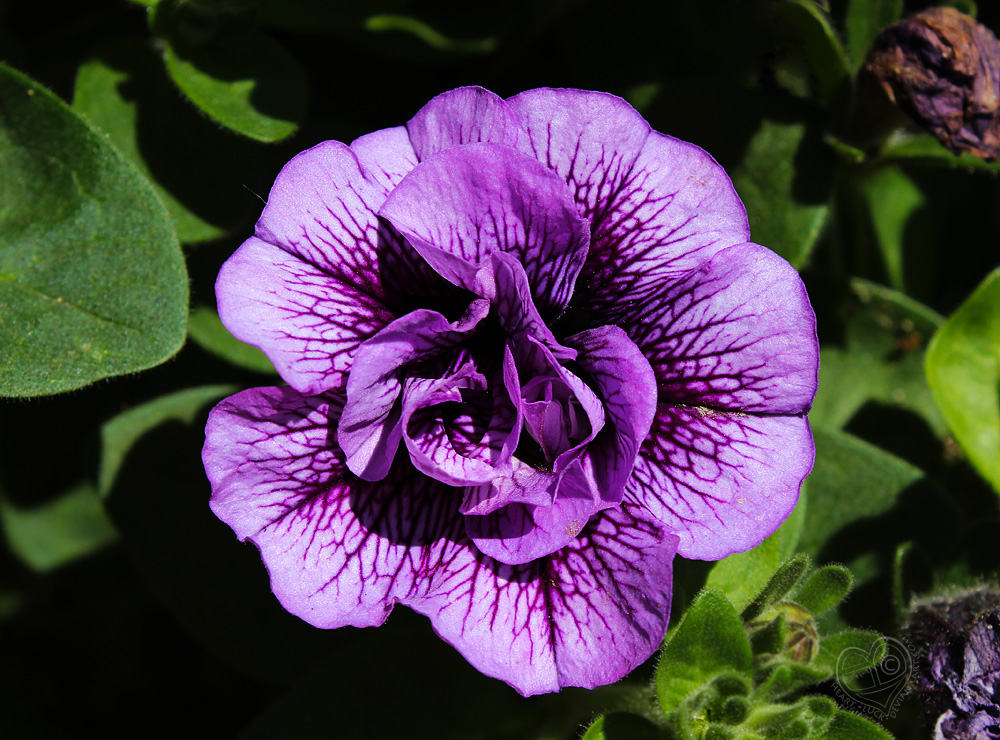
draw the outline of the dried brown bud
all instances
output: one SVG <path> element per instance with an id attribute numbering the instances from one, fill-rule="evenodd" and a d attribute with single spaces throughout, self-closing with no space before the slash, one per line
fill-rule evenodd
<path id="1" fill-rule="evenodd" d="M 1000 43 L 991 31 L 968 16 L 952 8 L 932 8 L 884 29 L 876 41 L 867 61 L 867 69 L 874 75 L 889 98 L 955 154 L 967 151 L 986 160 L 1000 159 Z"/>

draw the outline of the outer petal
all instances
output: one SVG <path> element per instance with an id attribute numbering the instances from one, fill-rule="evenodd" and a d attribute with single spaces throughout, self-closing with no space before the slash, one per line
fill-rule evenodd
<path id="1" fill-rule="evenodd" d="M 574 90 L 537 89 L 521 93 L 508 101 L 527 133 L 519 147 L 559 174 L 570 186 L 592 226 L 591 250 L 583 274 L 590 292 L 579 308 L 593 310 L 593 323 L 629 323 L 642 315 L 647 300 L 654 296 L 665 279 L 696 266 L 724 247 L 748 241 L 750 231 L 745 211 L 725 171 L 701 148 L 651 130 L 647 122 L 626 101 L 605 93 Z"/>
<path id="2" fill-rule="evenodd" d="M 696 146 L 653 131 L 618 190 L 595 211 L 591 254 L 584 272 L 591 289 L 590 308 L 598 313 L 607 312 L 608 320 L 621 323 L 641 320 L 647 305 L 673 277 L 701 264 L 721 249 L 748 241 L 750 233 L 746 212 L 725 172 L 711 156 Z M 623 295 L 631 300 L 627 303 L 620 300 Z"/>
<path id="3" fill-rule="evenodd" d="M 237 338 L 261 348 L 269 357 L 284 380 L 302 392 L 311 393 L 341 386 L 359 345 L 392 320 L 392 315 L 375 290 L 361 281 L 355 283 L 253 236 L 222 266 L 216 285 L 219 313 L 224 324 Z"/>
<path id="4" fill-rule="evenodd" d="M 474 291 L 476 271 L 492 251 L 510 252 L 521 262 L 529 278 L 536 304 L 544 315 L 557 313 L 568 304 L 578 274 L 586 257 L 589 240 L 589 225 L 582 219 L 565 183 L 536 161 L 508 147 L 494 144 L 472 144 L 446 151 L 426 161 L 411 172 L 388 197 L 380 211 L 441 276 L 458 286 Z"/>
<path id="5" fill-rule="evenodd" d="M 382 240 L 375 212 L 384 200 L 385 188 L 367 176 L 353 152 L 340 142 L 325 142 L 293 158 L 278 175 L 256 230 L 256 237 L 247 241 L 222 268 L 216 286 L 220 316 L 227 327 L 237 338 L 262 348 L 288 383 L 302 392 L 316 392 L 340 386 L 358 344 L 391 320 L 392 314 L 385 304 L 379 264 L 381 254 L 394 247 Z"/>
<path id="6" fill-rule="evenodd" d="M 502 565 L 462 548 L 435 576 L 434 584 L 425 597 L 402 599 L 403 603 L 430 617 L 437 633 L 457 648 L 479 671 L 506 681 L 524 695 L 555 691 L 568 686 L 594 687 L 616 681 L 649 657 L 663 639 L 668 621 L 676 540 L 663 526 L 639 507 L 607 509 L 568 547 L 544 559 L 517 566 Z"/>
<path id="7" fill-rule="evenodd" d="M 809 409 L 817 388 L 819 356 L 814 313 L 799 275 L 787 262 L 769 250 L 751 243 L 729 248 L 669 286 L 647 308 L 642 322 L 631 327 L 631 334 L 656 372 L 660 401 L 768 414 L 801 414 Z"/>
<path id="8" fill-rule="evenodd" d="M 447 537 L 460 531 L 456 493 L 401 466 L 389 480 L 371 485 L 348 475 L 341 455 L 331 440 L 343 398 L 334 395 L 304 397 L 289 387 L 247 390 L 220 403 L 210 415 L 203 457 L 213 489 L 212 510 L 242 538 L 255 542 L 270 573 L 273 592 L 287 610 L 317 627 L 366 626 L 382 624 L 396 600 L 422 593 L 431 571 L 441 567 L 442 558 L 455 547 Z"/>
<path id="9" fill-rule="evenodd" d="M 347 399 L 338 430 L 337 442 L 345 452 L 348 466 L 355 474 L 367 480 L 378 480 L 387 474 L 402 434 L 400 426 L 398 399 L 403 386 L 398 371 L 409 363 L 432 357 L 453 346 L 469 335 L 490 310 L 486 301 L 478 299 L 470 303 L 465 315 L 458 322 L 452 323 L 439 313 L 424 309 L 415 311 L 393 322 L 363 344 L 352 367 L 346 390 Z"/>
<path id="10" fill-rule="evenodd" d="M 421 161 L 453 147 L 472 143 L 487 142 L 502 144 L 513 147 L 518 144 L 519 126 L 511 110 L 503 99 L 491 92 L 480 87 L 463 87 L 440 94 L 423 107 L 406 126 L 413 148 Z"/>
<path id="11" fill-rule="evenodd" d="M 524 92 L 507 100 L 527 135 L 521 139 L 520 149 L 538 160 L 568 183 L 583 211 L 596 224 L 601 221 L 600 214 L 621 190 L 644 143 L 651 131 L 650 126 L 634 108 L 621 98 L 602 92 L 544 88 Z"/>
<path id="12" fill-rule="evenodd" d="M 329 442 L 342 400 L 336 396 L 304 397 L 288 387 L 248 390 L 221 403 L 210 415 L 203 458 L 213 487 L 212 509 L 244 539 L 255 541 L 270 572 L 274 592 L 288 611 L 319 627 L 379 625 L 397 601 L 431 617 L 435 629 L 483 673 L 501 678 L 526 695 L 575 686 L 592 687 L 617 680 L 652 654 L 666 631 L 671 593 L 671 564 L 677 540 L 639 506 L 607 510 L 570 546 L 549 558 L 520 566 L 503 566 L 476 552 L 462 534 L 453 490 L 412 474 L 408 466 L 398 466 L 388 480 L 370 485 L 348 475 L 341 456 Z"/>
<path id="13" fill-rule="evenodd" d="M 756 416 L 735 412 L 722 412 L 701 407 L 661 406 L 648 438 L 642 446 L 632 477 L 626 487 L 625 500 L 642 504 L 680 538 L 678 553 L 688 558 L 714 560 L 746 550 L 760 543 L 778 527 L 796 505 L 801 484 L 812 468 L 815 450 L 807 420 L 799 416 Z"/>

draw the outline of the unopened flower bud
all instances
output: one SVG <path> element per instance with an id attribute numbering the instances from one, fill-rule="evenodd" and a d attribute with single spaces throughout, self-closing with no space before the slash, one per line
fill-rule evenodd
<path id="1" fill-rule="evenodd" d="M 988 160 L 1000 159 L 1000 43 L 991 31 L 968 16 L 952 8 L 940 7 L 922 12 L 884 29 L 876 41 L 867 61 L 867 69 L 874 75 L 889 98 L 950 150 L 956 154 L 966 151 Z"/>

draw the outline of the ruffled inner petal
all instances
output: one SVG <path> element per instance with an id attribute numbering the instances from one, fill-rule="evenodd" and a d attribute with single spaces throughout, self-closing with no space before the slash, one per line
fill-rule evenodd
<path id="1" fill-rule="evenodd" d="M 477 299 L 471 302 L 464 316 L 458 322 L 450 322 L 439 313 L 428 310 L 418 310 L 393 322 L 361 346 L 356 355 L 347 384 L 347 399 L 338 432 L 338 443 L 346 454 L 348 468 L 364 480 L 376 480 L 386 476 L 401 438 L 399 398 L 403 387 L 402 370 L 412 363 L 428 360 L 454 347 L 473 332 L 488 313 L 489 307 L 485 300 Z"/>
<path id="2" fill-rule="evenodd" d="M 492 383 L 468 361 L 455 373 L 443 379 L 413 379 L 408 382 L 403 394 L 401 424 L 405 442 L 414 466 L 424 474 L 453 486 L 479 485 L 511 472 L 511 459 L 520 435 L 522 417 L 500 378 L 494 378 Z"/>
<path id="3" fill-rule="evenodd" d="M 525 269 L 534 301 L 542 315 L 554 317 L 568 304 L 578 275 L 586 259 L 590 236 L 590 226 L 582 219 L 565 182 L 541 164 L 511 148 L 494 144 L 471 144 L 446 151 L 421 163 L 402 180 L 379 211 L 442 277 L 456 285 L 475 291 L 477 270 L 492 252 L 510 252 Z"/>

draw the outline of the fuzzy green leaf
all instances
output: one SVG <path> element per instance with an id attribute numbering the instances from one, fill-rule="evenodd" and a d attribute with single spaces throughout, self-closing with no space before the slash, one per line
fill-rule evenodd
<path id="1" fill-rule="evenodd" d="M 718 591 L 706 588 L 693 601 L 678 626 L 669 633 L 663 647 L 656 680 L 660 703 L 665 713 L 673 712 L 692 694 L 714 678 L 724 673 L 749 674 L 752 670 L 752 654 L 750 644 L 739 616 L 729 601 Z"/>
<path id="2" fill-rule="evenodd" d="M 0 329 L 0 390 L 2 396 L 38 396 L 79 388 L 102 378 L 134 372 L 157 365 L 177 352 L 185 339 L 188 291 L 185 265 L 172 222 L 152 186 L 103 138 L 46 89 L 19 73 L 0 64 L 0 305 L 4 306 Z"/>
<path id="3" fill-rule="evenodd" d="M 307 86 L 304 72 L 297 60 L 284 46 L 262 34 L 255 33 L 214 44 L 198 47 L 168 45 L 163 53 L 168 72 L 182 92 L 196 105 L 214 120 L 232 131 L 261 142 L 277 142 L 295 133 L 306 108 Z"/>

